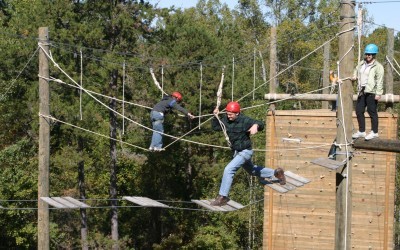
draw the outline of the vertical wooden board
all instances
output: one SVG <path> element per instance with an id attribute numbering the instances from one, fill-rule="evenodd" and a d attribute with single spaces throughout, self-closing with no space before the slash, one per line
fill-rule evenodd
<path id="1" fill-rule="evenodd" d="M 327 157 L 329 149 L 336 135 L 336 118 L 334 112 L 317 110 L 308 111 L 277 111 L 275 118 L 275 128 L 270 115 L 267 117 L 266 140 L 267 149 L 266 156 L 266 165 L 274 164 L 270 167 L 280 167 L 311 180 L 311 183 L 290 192 L 283 194 L 272 193 L 265 189 L 264 202 L 264 216 L 263 249 L 334 249 L 336 196 L 335 192 L 336 184 L 336 171 L 313 165 L 310 161 L 318 157 Z M 396 162 L 395 154 L 389 155 L 384 152 L 373 152 L 365 151 L 356 151 L 352 160 L 353 166 L 352 188 L 353 192 L 352 225 L 352 246 L 356 249 L 383 249 L 385 240 L 387 249 L 392 249 L 393 244 L 394 202 L 394 192 L 395 188 L 394 175 L 387 176 L 387 167 L 394 174 Z M 379 113 L 380 121 L 380 137 L 385 139 L 391 135 L 397 135 L 397 116 L 385 113 Z M 301 139 L 301 143 L 285 142 L 281 139 L 289 136 Z M 381 215 L 376 214 L 369 219 L 375 210 L 383 210 Z M 366 114 L 366 125 L 369 132 L 370 121 Z M 353 112 L 353 125 L 358 126 L 355 115 Z M 374 207 L 373 211 L 367 207 Z M 385 220 L 388 225 L 384 226 Z"/>

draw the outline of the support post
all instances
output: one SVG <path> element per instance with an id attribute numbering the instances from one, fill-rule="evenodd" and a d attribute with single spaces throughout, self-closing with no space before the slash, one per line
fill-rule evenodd
<path id="1" fill-rule="evenodd" d="M 324 94 L 328 94 L 330 93 L 330 89 L 326 88 L 327 87 L 330 85 L 329 79 L 330 61 L 330 43 L 328 43 L 324 45 L 324 60 L 323 65 L 322 80 L 324 89 L 323 89 L 322 93 Z M 329 103 L 326 101 L 322 101 L 322 109 L 328 109 Z"/>
<path id="2" fill-rule="evenodd" d="M 392 67 L 388 62 L 385 67 L 385 71 L 384 78 L 386 84 L 385 88 L 386 92 L 386 94 L 393 94 L 393 71 Z M 386 53 L 389 60 L 393 63 L 392 60 L 394 57 L 394 29 L 388 28 L 387 31 L 387 53 Z M 390 112 L 393 108 L 393 103 L 387 103 L 385 108 L 387 112 Z"/>
<path id="3" fill-rule="evenodd" d="M 347 159 L 347 164 L 337 169 L 336 178 L 336 202 L 335 235 L 335 250 L 351 250 L 351 227 L 352 205 L 352 174 L 351 161 L 345 153 L 353 151 L 349 144 L 344 147 L 338 148 L 339 153 L 337 156 L 337 161 L 343 161 Z M 352 123 L 352 117 L 353 103 L 352 99 L 353 93 L 352 83 L 349 79 L 339 85 L 338 101 L 337 108 L 338 106 L 337 119 L 339 120 L 338 125 L 336 142 L 343 145 L 351 141 Z M 351 76 L 354 68 L 354 49 L 352 49 L 354 42 L 354 30 L 340 34 L 339 40 L 339 63 L 338 76 L 340 80 Z M 342 32 L 353 28 L 355 23 L 355 1 L 342 1 L 341 6 L 340 17 L 341 21 L 340 26 Z"/>
<path id="4" fill-rule="evenodd" d="M 39 155 L 38 164 L 39 162 L 38 171 L 38 218 L 38 249 L 45 250 L 49 250 L 49 213 L 48 204 L 39 198 L 42 197 L 49 197 L 49 173 L 50 129 L 50 119 L 40 116 L 39 117 Z M 45 53 L 49 53 L 49 36 L 47 27 L 39 27 L 39 42 L 43 48 L 39 50 L 39 106 L 39 113 L 44 116 L 50 116 L 49 103 L 49 87 L 48 83 L 49 73 L 49 66 L 48 59 Z"/>
<path id="5" fill-rule="evenodd" d="M 119 241 L 118 226 L 118 218 L 117 187 L 117 158 L 116 139 L 117 118 L 115 113 L 116 109 L 116 101 L 115 97 L 116 95 L 117 85 L 118 71 L 113 69 L 112 73 L 110 85 L 110 90 L 112 98 L 109 103 L 110 125 L 110 161 L 110 190 L 111 212 L 111 235 L 113 242 L 112 250 L 118 250 L 119 248 L 118 239 Z"/>
<path id="6" fill-rule="evenodd" d="M 276 46 L 277 46 L 276 42 L 277 36 L 277 31 L 275 26 L 271 27 L 270 47 L 270 65 L 269 80 L 270 78 L 269 87 L 269 92 L 272 93 L 276 93 L 277 83 L 277 79 L 274 77 L 277 75 L 277 71 L 276 67 L 277 63 L 277 55 Z"/>

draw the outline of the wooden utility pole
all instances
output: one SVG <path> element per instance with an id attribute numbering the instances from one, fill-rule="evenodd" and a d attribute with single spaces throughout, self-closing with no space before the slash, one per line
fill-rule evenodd
<path id="1" fill-rule="evenodd" d="M 352 206 L 352 174 L 351 161 L 349 157 L 345 154 L 352 151 L 352 147 L 348 144 L 351 140 L 351 135 L 353 126 L 352 122 L 353 100 L 352 98 L 353 94 L 352 81 L 346 80 L 339 85 L 340 89 L 338 94 L 337 113 L 338 125 L 336 143 L 343 145 L 348 145 L 337 149 L 338 154 L 336 155 L 338 161 L 343 161 L 347 159 L 347 164 L 337 170 L 336 179 L 336 203 L 335 236 L 335 250 L 347 250 L 351 249 L 351 228 Z M 354 44 L 354 30 L 350 30 L 355 26 L 355 1 L 342 1 L 340 15 L 341 20 L 340 25 L 342 33 L 339 38 L 339 63 L 338 78 L 343 79 L 351 76 L 354 68 L 354 49 L 352 48 Z"/>
<path id="2" fill-rule="evenodd" d="M 354 148 L 357 149 L 365 149 L 375 151 L 393 152 L 400 153 L 400 141 L 398 140 L 383 139 L 379 139 L 375 138 L 377 139 L 366 141 L 363 139 L 358 139 L 354 141 Z"/>
<path id="3" fill-rule="evenodd" d="M 270 47 L 270 68 L 269 77 L 270 81 L 269 92 L 272 93 L 276 93 L 277 83 L 276 74 L 277 76 L 277 53 L 276 49 L 277 43 L 277 31 L 275 26 L 271 27 Z"/>
<path id="4" fill-rule="evenodd" d="M 46 203 L 39 198 L 49 196 L 49 176 L 50 128 L 50 120 L 39 115 L 39 156 L 38 163 L 39 161 L 38 172 L 38 249 L 43 250 L 49 250 L 49 211 L 47 203 Z M 43 47 L 39 51 L 39 113 L 44 116 L 50 116 L 49 103 L 49 87 L 48 83 L 49 75 L 49 67 L 47 55 L 45 54 L 49 52 L 49 47 L 48 27 L 39 27 L 39 44 Z"/>
<path id="5" fill-rule="evenodd" d="M 80 208 L 81 222 L 81 246 L 82 250 L 89 250 L 88 241 L 87 217 L 86 209 L 87 208 Z M 85 172 L 84 169 L 85 163 L 83 159 L 82 160 L 78 162 L 78 182 L 80 197 L 81 200 L 86 200 L 85 176 Z M 78 152 L 83 155 L 84 147 L 84 138 L 80 136 L 78 138 Z"/>
<path id="6" fill-rule="evenodd" d="M 323 71 L 322 76 L 323 86 L 324 88 L 322 92 L 324 94 L 328 94 L 330 93 L 330 89 L 325 87 L 328 87 L 330 84 L 329 79 L 330 61 L 330 44 L 329 42 L 324 45 L 324 54 Z M 328 109 L 329 104 L 327 101 L 323 101 L 322 104 L 322 109 Z"/>
<path id="7" fill-rule="evenodd" d="M 111 160 L 110 165 L 110 190 L 111 212 L 111 235 L 114 242 L 112 248 L 114 250 L 119 249 L 118 240 L 119 239 L 118 228 L 117 191 L 117 164 L 116 135 L 117 118 L 115 113 L 116 109 L 116 102 L 115 95 L 116 95 L 118 71 L 113 69 L 112 73 L 110 85 L 112 99 L 110 100 L 109 104 L 110 112 L 109 110 L 110 118 L 110 156 Z"/>
<path id="8" fill-rule="evenodd" d="M 386 84 L 385 88 L 386 92 L 386 94 L 393 94 L 393 71 L 392 67 L 388 62 L 385 67 L 385 71 L 384 80 Z M 387 29 L 387 56 L 389 60 L 393 63 L 394 53 L 394 29 Z M 391 103 L 386 104 L 386 109 L 389 113 L 393 107 L 393 103 Z"/>

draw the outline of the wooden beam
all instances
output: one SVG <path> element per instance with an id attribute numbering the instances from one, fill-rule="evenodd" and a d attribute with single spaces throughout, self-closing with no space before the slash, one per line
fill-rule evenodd
<path id="1" fill-rule="evenodd" d="M 337 94 L 300 94 L 294 95 L 286 94 L 282 94 L 268 93 L 270 94 L 265 94 L 264 99 L 271 101 L 278 100 L 288 99 L 289 100 L 301 100 L 320 101 L 336 101 L 338 97 L 337 98 Z M 381 98 L 378 102 L 385 103 L 396 103 L 400 102 L 400 95 L 399 95 L 386 94 L 381 96 Z M 353 95 L 352 99 L 355 101 L 357 100 L 357 95 Z"/>
<path id="2" fill-rule="evenodd" d="M 381 139 L 377 138 L 370 140 L 367 141 L 362 138 L 360 138 L 354 141 L 354 148 L 359 149 L 364 149 L 377 151 L 394 152 L 399 153 L 400 151 L 400 141 L 398 140 Z"/>

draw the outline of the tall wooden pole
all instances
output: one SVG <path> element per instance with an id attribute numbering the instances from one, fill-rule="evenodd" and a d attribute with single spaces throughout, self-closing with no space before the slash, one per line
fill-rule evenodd
<path id="1" fill-rule="evenodd" d="M 277 32 L 276 27 L 271 27 L 270 49 L 270 70 L 269 74 L 270 82 L 269 92 L 272 93 L 276 93 L 277 84 L 277 80 L 275 77 L 277 73 L 276 64 L 277 66 L 277 53 L 276 48 L 277 44 Z"/>
<path id="2" fill-rule="evenodd" d="M 385 72 L 384 79 L 386 84 L 385 88 L 386 92 L 386 94 L 393 94 L 393 71 L 392 67 L 388 62 L 385 67 Z M 387 28 L 387 53 L 386 53 L 390 61 L 393 63 L 394 53 L 394 29 L 389 28 L 388 30 Z M 386 109 L 389 113 L 393 107 L 393 103 L 391 103 L 386 104 Z"/>
<path id="3" fill-rule="evenodd" d="M 344 147 L 338 148 L 336 157 L 338 161 L 342 161 L 348 159 L 344 167 L 338 169 L 336 175 L 336 203 L 335 250 L 347 250 L 351 249 L 351 227 L 352 205 L 352 175 L 351 160 L 346 156 L 346 152 L 352 152 L 352 146 L 348 145 Z M 340 28 L 342 33 L 339 38 L 339 69 L 338 75 L 339 79 L 343 79 L 352 76 L 352 72 L 354 68 L 354 37 L 354 30 L 347 31 L 354 27 L 355 23 L 355 1 L 342 1 L 341 4 L 340 19 L 341 17 Z M 352 120 L 353 102 L 353 89 L 351 80 L 345 80 L 340 86 L 337 105 L 338 109 L 337 116 L 338 121 L 337 136 L 336 140 L 338 144 L 345 145 L 351 141 L 352 128 L 353 128 Z"/>
<path id="4" fill-rule="evenodd" d="M 40 197 L 49 197 L 49 154 L 50 148 L 49 144 L 50 138 L 50 121 L 46 118 L 39 116 L 39 152 L 38 191 L 38 249 L 45 250 L 49 250 L 49 211 L 47 203 L 41 200 Z M 39 113 L 45 116 L 50 116 L 49 103 L 49 87 L 47 79 L 49 78 L 49 68 L 48 59 L 45 53 L 49 53 L 48 44 L 49 40 L 47 27 L 41 27 L 39 30 L 39 42 L 43 48 L 39 52 L 39 100 L 40 98 L 39 107 Z"/>
<path id="5" fill-rule="evenodd" d="M 324 88 L 322 92 L 324 94 L 328 94 L 330 93 L 330 89 L 324 87 L 328 87 L 330 83 L 329 80 L 330 61 L 330 43 L 328 43 L 324 45 L 324 53 L 323 72 L 322 76 L 323 86 Z M 327 101 L 323 101 L 322 104 L 322 109 L 328 109 L 329 104 Z"/>
<path id="6" fill-rule="evenodd" d="M 118 250 L 119 248 L 118 242 L 119 238 L 118 229 L 118 221 L 117 185 L 117 157 L 116 140 L 117 118 L 115 113 L 116 107 L 116 98 L 115 100 L 117 85 L 118 71 L 113 69 L 112 73 L 110 85 L 112 99 L 110 100 L 109 104 L 110 112 L 109 110 L 110 118 L 110 156 L 111 160 L 110 165 L 110 190 L 111 212 L 111 237 L 114 242 L 111 250 Z"/>

